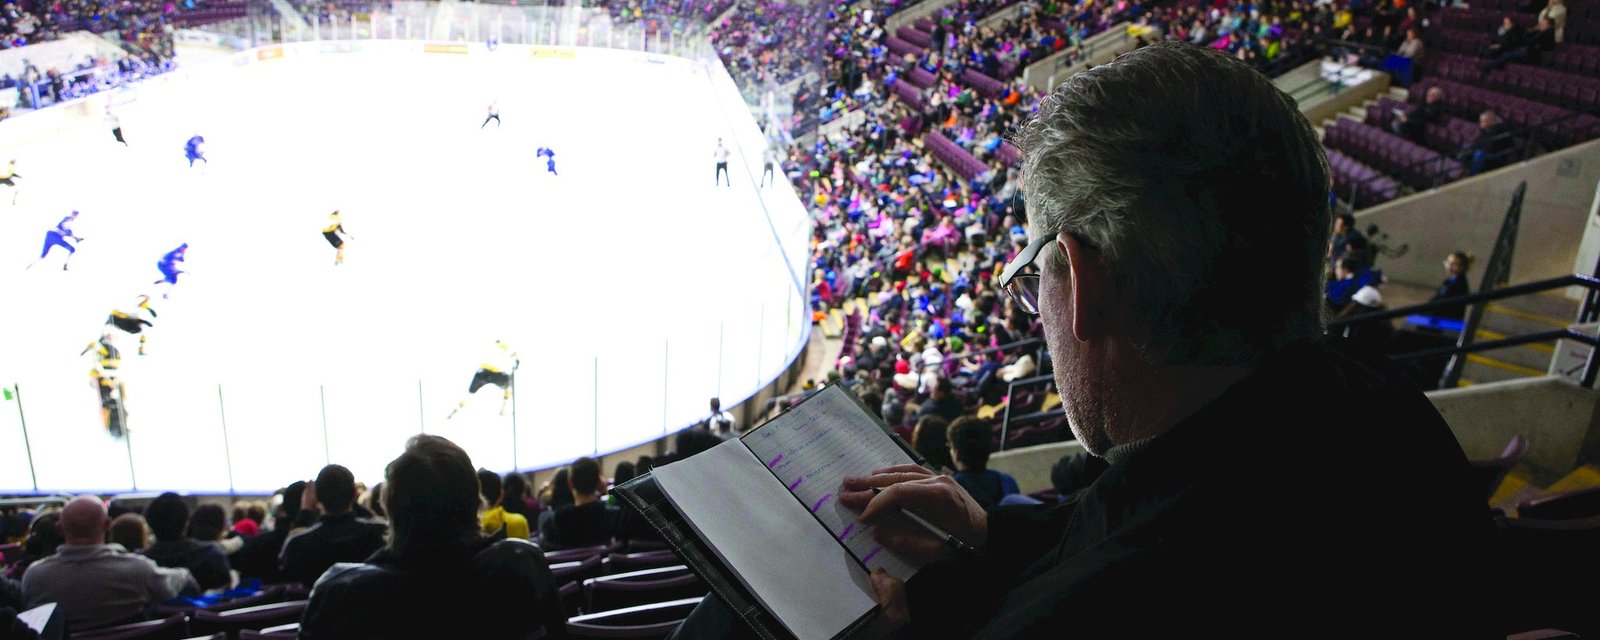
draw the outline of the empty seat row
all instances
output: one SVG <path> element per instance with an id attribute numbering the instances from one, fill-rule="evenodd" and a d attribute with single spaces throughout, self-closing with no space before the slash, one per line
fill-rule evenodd
<path id="1" fill-rule="evenodd" d="M 922 139 L 927 149 L 939 160 L 964 179 L 970 180 L 988 168 L 983 162 L 939 132 L 931 131 L 924 135 Z"/>
<path id="2" fill-rule="evenodd" d="M 1433 188 L 1459 179 L 1465 175 L 1465 168 L 1457 161 L 1383 130 L 1346 118 L 1341 118 L 1325 128 L 1324 144 L 1353 158 L 1359 162 L 1377 169 L 1418 190 Z"/>
<path id="3" fill-rule="evenodd" d="M 915 111 L 920 113 L 926 108 L 927 102 L 923 97 L 920 89 L 908 81 L 897 81 L 890 86 L 890 91 L 903 103 Z"/>
<path id="4" fill-rule="evenodd" d="M 1391 178 L 1370 167 L 1360 163 L 1346 155 L 1331 149 L 1326 149 L 1336 196 L 1348 200 L 1354 208 L 1364 208 L 1392 200 L 1399 196 L 1399 184 Z"/>
<path id="5" fill-rule="evenodd" d="M 1510 15 L 1519 26 L 1525 29 L 1532 28 L 1536 21 L 1536 15 L 1527 13 L 1509 13 L 1495 10 L 1454 7 L 1435 12 L 1433 19 L 1443 28 L 1465 31 L 1492 33 L 1499 29 L 1503 17 Z"/>
<path id="6" fill-rule="evenodd" d="M 1568 72 L 1593 75 L 1600 74 L 1600 43 L 1579 44 L 1569 40 L 1559 45 L 1552 51 L 1544 55 L 1542 62 L 1545 67 Z"/>
<path id="7" fill-rule="evenodd" d="M 921 53 L 923 49 L 909 42 L 894 36 L 890 36 L 885 39 L 885 45 L 891 53 L 898 57 L 902 57 L 908 54 L 916 55 Z"/>
<path id="8" fill-rule="evenodd" d="M 972 88 L 979 94 L 987 98 L 996 98 L 1005 90 L 1005 84 L 979 71 L 972 69 L 966 69 L 961 73 L 960 80 L 964 85 Z"/>
<path id="9" fill-rule="evenodd" d="M 1441 52 L 1454 53 L 1471 56 L 1476 56 L 1482 48 L 1488 45 L 1492 40 L 1492 34 L 1488 32 L 1468 31 L 1440 28 L 1430 29 L 1425 39 L 1430 52 Z"/>
<path id="10" fill-rule="evenodd" d="M 1502 91 L 1574 110 L 1593 111 L 1600 108 L 1600 77 L 1522 64 L 1509 64 L 1504 69 L 1491 71 L 1485 74 L 1480 71 L 1482 60 L 1453 54 L 1443 54 L 1429 58 L 1426 64 L 1430 76 Z"/>
<path id="11" fill-rule="evenodd" d="M 929 33 L 907 26 L 898 29 L 895 34 L 899 38 L 924 49 L 930 48 L 932 43 L 932 37 Z"/>

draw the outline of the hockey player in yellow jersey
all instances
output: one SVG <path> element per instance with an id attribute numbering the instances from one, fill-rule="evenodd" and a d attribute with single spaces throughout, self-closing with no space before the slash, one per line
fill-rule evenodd
<path id="1" fill-rule="evenodd" d="M 93 350 L 96 362 L 90 373 L 100 399 L 103 424 L 112 435 L 121 438 L 125 432 L 127 412 L 123 404 L 126 389 L 119 377 L 120 363 L 120 353 L 114 344 L 112 334 L 105 332 L 98 341 L 90 343 L 79 355 L 89 354 Z"/>
<path id="2" fill-rule="evenodd" d="M 503 397 L 499 415 L 504 415 L 511 397 L 515 370 L 520 363 L 516 353 L 504 341 L 496 340 L 493 348 L 475 373 L 469 385 L 468 396 L 460 401 L 447 418 L 453 418 L 467 403 L 468 399 L 485 385 L 494 385 L 503 389 Z"/>
<path id="3" fill-rule="evenodd" d="M 150 305 L 150 296 L 140 294 L 135 305 L 123 308 L 116 308 L 111 311 L 105 323 L 115 327 L 131 335 L 139 335 L 138 355 L 146 355 L 146 341 L 147 337 L 144 333 L 145 327 L 152 327 L 153 323 L 143 317 L 147 314 L 153 319 L 158 315 Z"/>
<path id="4" fill-rule="evenodd" d="M 345 238 L 351 237 L 343 227 L 340 212 L 336 210 L 330 214 L 328 223 L 324 228 L 322 233 L 325 238 L 336 250 L 335 266 L 343 263 Z"/>

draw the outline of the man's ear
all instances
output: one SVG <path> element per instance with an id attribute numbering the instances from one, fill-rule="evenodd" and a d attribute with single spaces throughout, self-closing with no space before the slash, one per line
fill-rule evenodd
<path id="1" fill-rule="evenodd" d="M 1069 274 L 1071 290 L 1070 303 L 1073 316 L 1072 331 L 1075 339 L 1084 342 L 1103 336 L 1106 330 L 1105 323 L 1107 319 L 1104 305 L 1106 294 L 1106 274 L 1096 253 L 1070 234 L 1063 232 L 1057 235 L 1055 247 L 1065 258 L 1070 270 Z"/>

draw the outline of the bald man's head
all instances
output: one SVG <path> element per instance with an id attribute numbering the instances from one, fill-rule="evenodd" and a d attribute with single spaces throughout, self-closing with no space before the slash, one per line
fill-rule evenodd
<path id="1" fill-rule="evenodd" d="M 97 496 L 86 495 L 73 498 L 62 510 L 58 525 L 67 544 L 79 545 L 104 544 L 109 526 L 109 518 L 103 502 Z"/>

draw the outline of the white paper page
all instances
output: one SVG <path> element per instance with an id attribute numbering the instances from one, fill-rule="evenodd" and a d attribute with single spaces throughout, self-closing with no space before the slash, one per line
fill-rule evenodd
<path id="1" fill-rule="evenodd" d="M 877 605 L 869 577 L 855 561 L 738 440 L 730 440 L 691 458 L 656 468 L 652 472 L 663 491 L 696 532 L 779 621 L 800 640 L 825 640 L 832 638 Z"/>
<path id="2" fill-rule="evenodd" d="M 744 443 L 820 521 L 870 569 L 881 568 L 901 580 L 908 580 L 918 569 L 878 543 L 872 535 L 873 526 L 857 522 L 858 514 L 838 503 L 836 496 L 845 477 L 869 475 L 874 470 L 901 464 L 910 464 L 914 461 L 839 386 L 832 386 L 744 437 Z"/>
<path id="3" fill-rule="evenodd" d="M 25 624 L 37 633 L 44 633 L 44 627 L 57 607 L 57 603 L 47 603 L 17 614 L 17 619 Z"/>

